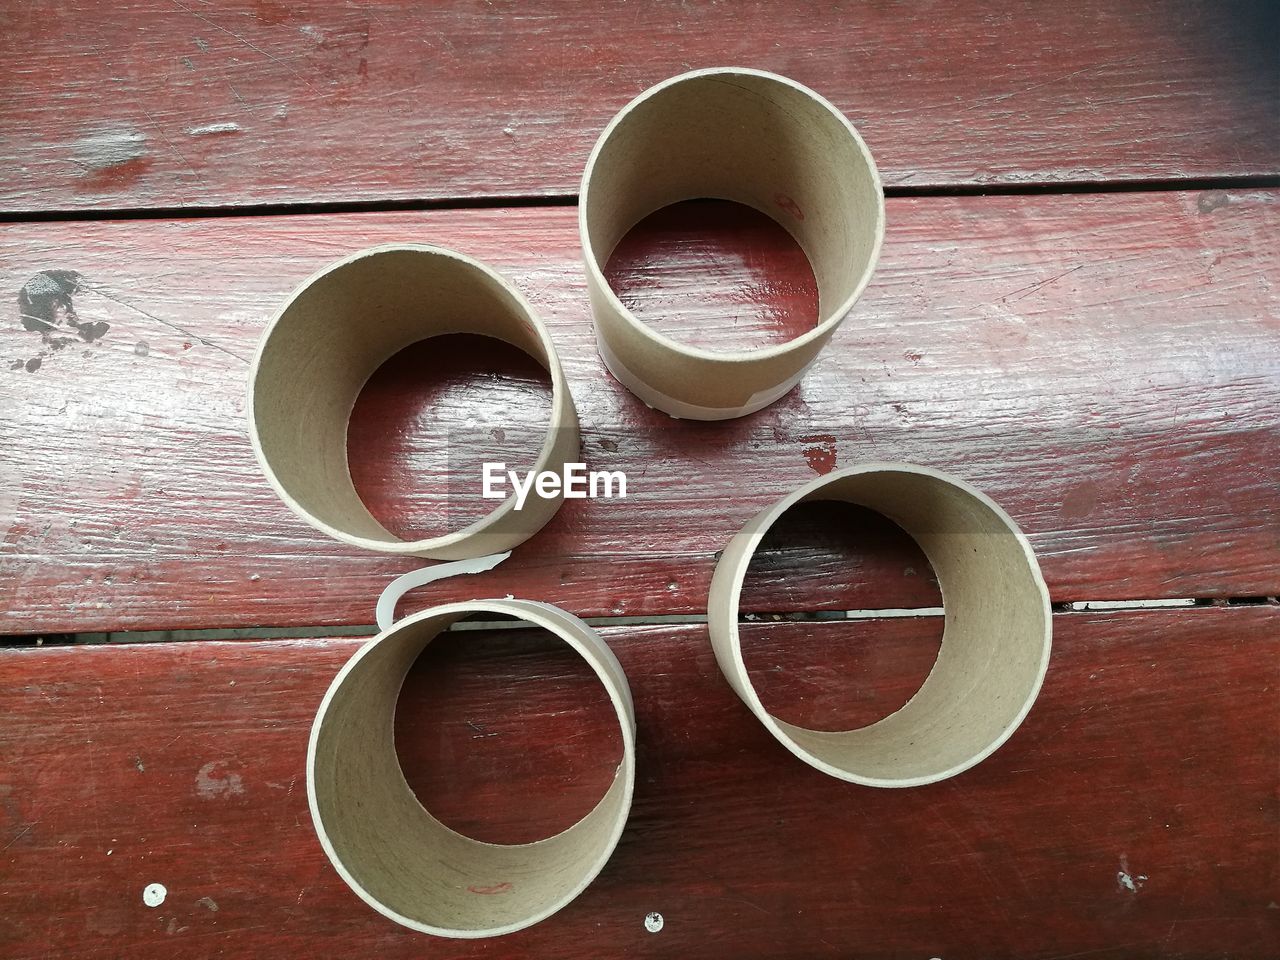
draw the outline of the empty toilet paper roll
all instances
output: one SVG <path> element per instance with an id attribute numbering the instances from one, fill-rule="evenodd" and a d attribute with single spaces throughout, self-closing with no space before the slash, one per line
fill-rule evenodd
<path id="1" fill-rule="evenodd" d="M 726 547 L 714 573 L 709 600 L 709 630 L 719 667 L 741 699 L 783 745 L 817 769 L 845 780 L 880 787 L 903 787 L 929 783 L 956 775 L 993 753 L 1018 727 L 1037 696 L 1047 668 L 1051 645 L 1051 613 L 1048 593 L 1029 542 L 1008 515 L 984 494 L 962 481 L 930 468 L 905 464 L 873 463 L 836 471 L 807 484 L 758 514 Z M 831 732 L 806 729 L 773 717 L 759 700 L 743 660 L 738 629 L 739 595 L 751 559 L 764 534 L 787 509 L 799 503 L 824 500 L 845 501 L 878 511 L 900 525 L 918 543 L 935 570 L 944 601 L 944 634 L 936 664 L 915 696 L 897 712 L 861 729 Z"/>
<path id="2" fill-rule="evenodd" d="M 692 71 L 660 83 L 633 100 L 607 125 L 588 159 L 581 186 L 579 222 L 588 286 L 601 356 L 615 377 L 647 404 L 679 418 L 715 420 L 747 415 L 772 403 L 795 386 L 857 300 L 873 272 L 884 233 L 883 192 L 874 161 L 858 133 L 838 109 L 810 89 L 781 76 L 750 69 L 730 68 Z M 791 233 L 811 262 L 819 294 L 819 321 L 814 328 L 786 343 L 752 351 L 718 352 L 686 346 L 654 331 L 632 314 L 610 287 L 603 271 L 618 242 L 645 216 L 667 205 L 699 197 L 740 202 L 770 216 Z"/>
<path id="3" fill-rule="evenodd" d="M 302 519 L 338 540 L 373 550 L 445 560 L 470 558 L 505 551 L 524 541 L 549 521 L 563 501 L 561 490 L 548 497 L 533 489 L 519 511 L 514 494 L 482 519 L 443 535 L 408 542 L 394 535 L 371 515 L 354 488 L 347 460 L 347 430 L 352 408 L 364 384 L 379 366 L 403 348 L 424 339 L 454 333 L 477 334 L 501 340 L 523 351 L 547 368 L 552 383 L 551 421 L 532 469 L 557 471 L 579 458 L 579 427 L 573 401 L 547 330 L 530 305 L 513 286 L 481 262 L 440 247 L 397 244 L 364 250 L 327 267 L 298 287 L 266 329 L 250 370 L 248 406 L 251 442 L 267 478 L 281 499 Z"/>
<path id="4" fill-rule="evenodd" d="M 574 899 L 602 869 L 618 842 L 628 817 L 635 781 L 634 710 L 626 678 L 615 656 L 590 626 L 554 606 L 524 600 L 487 600 L 441 605 L 405 619 L 364 645 L 340 671 L 322 701 L 311 732 L 307 765 L 308 797 L 314 824 L 325 853 L 346 883 L 369 905 L 396 922 L 419 931 L 447 937 L 471 938 L 511 933 L 548 917 Z M 460 618 L 475 612 L 509 615 L 543 628 L 568 643 L 589 663 L 608 693 L 621 728 L 623 755 L 612 784 L 591 813 L 561 833 L 533 843 L 502 846 L 470 839 L 446 827 L 423 808 L 402 774 L 394 742 L 394 716 L 401 685 L 411 666 L 432 639 Z"/>

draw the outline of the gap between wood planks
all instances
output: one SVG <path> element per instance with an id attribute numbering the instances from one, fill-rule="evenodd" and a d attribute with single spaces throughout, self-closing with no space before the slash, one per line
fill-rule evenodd
<path id="1" fill-rule="evenodd" d="M 359 624 L 347 626 L 313 627 L 204 629 L 0 635 L 0 648 L 233 640 L 282 640 L 328 638 L 366 638 L 379 633 L 376 624 Z M 1176 598 L 1055 602 L 1051 606 L 1055 615 L 1067 615 L 1077 612 L 1148 612 L 1161 609 L 1200 607 L 1280 606 L 1280 596 L 1252 596 L 1224 598 Z M 751 613 L 740 616 L 739 623 L 828 622 L 943 616 L 943 607 L 924 607 L 801 612 Z M 592 627 L 687 625 L 706 624 L 706 614 L 677 614 L 673 615 L 626 616 L 583 618 Z M 485 621 L 467 620 L 452 625 L 447 631 L 523 629 L 529 625 L 519 620 Z"/>
<path id="2" fill-rule="evenodd" d="M 499 195 L 476 197 L 414 200 L 381 199 L 208 206 L 180 206 L 98 210 L 70 210 L 0 211 L 0 224 L 165 219 L 312 215 L 348 213 L 575 206 L 578 200 L 577 193 L 561 194 Z M 926 186 L 894 185 L 884 187 L 885 197 L 1024 196 L 1258 189 L 1280 187 L 1280 175 L 1241 175 L 1210 178 L 1039 181 L 1026 183 L 968 184 Z"/>

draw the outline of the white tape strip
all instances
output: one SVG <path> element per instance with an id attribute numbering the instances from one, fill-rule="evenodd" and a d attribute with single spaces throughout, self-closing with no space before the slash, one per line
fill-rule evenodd
<path id="1" fill-rule="evenodd" d="M 754 413 L 773 403 L 797 386 L 812 365 L 812 361 L 779 385 L 753 394 L 742 406 L 730 408 L 713 408 L 688 403 L 669 396 L 648 385 L 626 366 L 608 344 L 597 325 L 596 336 L 599 353 L 606 367 L 615 378 L 651 408 L 663 411 L 673 418 L 707 421 L 733 419 Z"/>
<path id="2" fill-rule="evenodd" d="M 501 553 L 477 558 L 437 564 L 409 572 L 391 581 L 380 595 L 376 605 L 376 621 L 380 631 L 389 630 L 395 621 L 395 609 L 401 598 L 411 590 L 435 581 L 459 575 L 480 573 L 492 569 L 511 555 L 511 550 Z"/>

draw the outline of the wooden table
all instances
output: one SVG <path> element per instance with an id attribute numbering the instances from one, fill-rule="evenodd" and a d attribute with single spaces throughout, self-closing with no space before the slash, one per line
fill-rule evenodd
<path id="1" fill-rule="evenodd" d="M 460 3 L 131 0 L 116 7 L 83 1 L 21 5 L 0 16 L 5 73 L 0 95 L 0 272 L 10 307 L 0 322 L 0 607 L 0 955 L 7 957 L 400 956 L 983 958 L 1274 956 L 1280 937 L 1280 91 L 1274 5 L 1186 0 L 1012 4 L 616 2 Z M 491 574 L 439 583 L 407 605 L 512 593 L 595 618 L 629 673 L 639 722 L 639 787 L 627 832 L 604 873 L 577 901 L 544 924 L 498 941 L 454 942 L 410 934 L 361 905 L 323 858 L 306 810 L 304 760 L 309 725 L 327 683 L 369 630 L 376 592 L 415 563 L 345 549 L 290 516 L 262 480 L 245 437 L 245 361 L 280 298 L 319 266 L 362 246 L 397 240 L 441 243 L 490 262 L 521 287 L 549 323 L 579 408 L 588 463 L 629 474 L 629 499 L 568 502 L 549 526 Z M 1031 536 L 1055 602 L 1055 651 L 1043 693 L 1022 729 L 994 757 L 952 781 L 903 792 L 856 788 L 794 760 L 751 718 L 716 670 L 702 620 L 715 554 L 752 513 L 817 473 L 871 458 L 915 461 L 955 472 L 995 496 Z M 682 69 L 715 64 L 770 68 L 817 88 L 851 116 L 879 161 L 888 193 L 886 250 L 868 292 L 801 387 L 757 416 L 721 424 L 677 422 L 647 409 L 606 374 L 595 351 L 579 257 L 573 196 L 590 143 L 627 98 Z M 517 629 L 448 633 L 413 671 L 396 721 L 402 762 L 420 798 L 448 824 L 487 841 L 526 842 L 567 826 L 589 809 L 611 776 L 618 746 L 602 693 L 571 654 Z M 927 563 L 895 527 L 859 511 L 818 507 L 791 514 L 758 560 L 744 595 L 750 661 L 771 708 L 792 721 L 836 727 L 868 722 L 902 704 L 929 671 L 942 628 L 938 617 L 867 614 L 940 603 Z M 415 530 L 485 510 L 463 477 L 478 459 L 529 457 L 548 387 L 531 362 L 460 339 L 393 360 L 369 385 L 356 410 L 357 484 L 376 512 Z M 640 313 L 695 343 L 743 346 L 788 336 L 813 319 L 812 277 L 785 234 L 754 217 L 703 202 L 657 217 L 632 236 L 611 269 Z"/>

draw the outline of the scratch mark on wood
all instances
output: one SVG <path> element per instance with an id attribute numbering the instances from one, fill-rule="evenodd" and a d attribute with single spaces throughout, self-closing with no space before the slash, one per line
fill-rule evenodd
<path id="1" fill-rule="evenodd" d="M 5 846 L 3 850 L 8 850 L 15 843 L 30 832 L 34 825 L 34 823 L 30 823 L 23 827 Z"/>
<path id="2" fill-rule="evenodd" d="M 257 46 L 242 36 L 198 13 L 177 0 L 170 0 L 178 7 L 192 16 L 243 44 L 267 59 L 283 67 L 303 82 L 309 87 L 311 86 L 292 66 Z"/>

